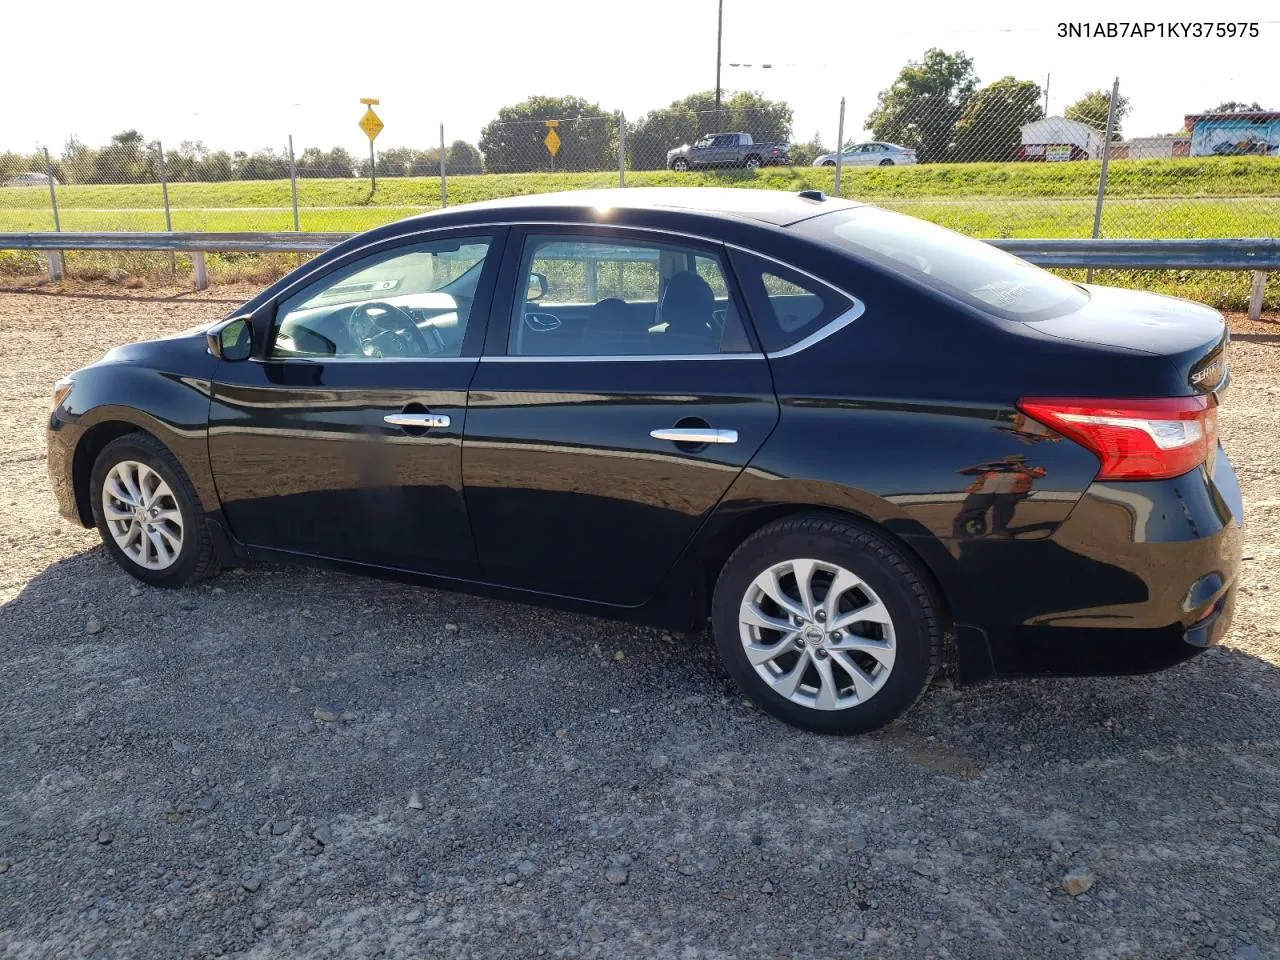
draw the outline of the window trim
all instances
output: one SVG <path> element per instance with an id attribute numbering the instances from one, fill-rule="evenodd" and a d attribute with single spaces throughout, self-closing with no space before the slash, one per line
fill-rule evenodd
<path id="1" fill-rule="evenodd" d="M 679 360 L 763 359 L 763 353 L 728 253 L 731 244 L 711 238 L 659 228 L 541 221 L 512 224 L 491 310 L 491 317 L 481 362 L 645 362 Z M 739 353 L 690 354 L 549 355 L 518 355 L 508 353 L 511 326 L 520 284 L 518 279 L 525 256 L 526 243 L 545 237 L 582 239 L 587 242 L 630 242 L 656 246 L 666 242 L 673 246 L 682 246 L 694 253 L 713 257 L 720 266 L 730 298 L 738 312 L 750 349 Z"/>
<path id="2" fill-rule="evenodd" d="M 804 277 L 850 302 L 848 307 L 804 337 L 778 350 L 765 351 L 765 356 L 770 359 L 781 359 L 798 353 L 836 333 L 856 320 L 865 313 L 865 302 L 851 293 L 781 259 L 738 245 L 729 245 L 731 249 L 752 257 L 774 264 L 789 272 Z M 757 341 L 763 347 L 764 341 L 759 332 L 759 322 L 752 312 L 752 320 Z M 741 290 L 744 282 L 735 276 Z M 738 268 L 730 259 L 736 274 Z"/>

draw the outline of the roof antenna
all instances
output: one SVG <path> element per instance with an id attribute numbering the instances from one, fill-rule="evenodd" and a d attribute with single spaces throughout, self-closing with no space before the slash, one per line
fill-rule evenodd
<path id="1" fill-rule="evenodd" d="M 798 196 L 802 198 L 817 201 L 825 201 L 827 198 L 823 191 L 816 189 L 811 189 L 807 190 L 802 190 L 798 192 Z"/>

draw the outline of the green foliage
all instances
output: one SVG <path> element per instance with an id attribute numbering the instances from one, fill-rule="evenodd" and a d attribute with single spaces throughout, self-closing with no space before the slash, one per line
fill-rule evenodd
<path id="1" fill-rule="evenodd" d="M 482 155 L 475 146 L 462 140 L 456 140 L 449 147 L 446 154 L 446 162 L 449 175 L 472 175 L 484 172 Z"/>
<path id="2" fill-rule="evenodd" d="M 1265 110 L 1257 101 L 1247 103 L 1233 100 L 1223 102 L 1216 106 L 1202 112 L 1207 113 L 1229 113 L 1252 112 L 1261 112 Z"/>
<path id="3" fill-rule="evenodd" d="M 1107 126 L 1111 95 L 1108 91 L 1096 90 L 1087 93 L 1064 110 L 1064 116 L 1068 119 L 1083 123 L 1105 134 Z M 1113 140 L 1121 140 L 1122 119 L 1131 111 L 1130 100 L 1121 94 L 1117 100 Z"/>
<path id="4" fill-rule="evenodd" d="M 1014 160 L 1020 141 L 1020 125 L 1043 118 L 1041 89 L 1035 82 L 1018 80 L 1012 76 L 1005 76 L 976 92 L 968 101 L 956 126 L 954 159 L 960 162 L 988 161 L 997 162 Z"/>
<path id="5" fill-rule="evenodd" d="M 616 164 L 616 119 L 603 113 L 599 105 L 574 96 L 555 97 L 534 96 L 520 103 L 501 108 L 497 117 L 482 129 L 479 145 L 487 170 L 497 173 L 511 173 L 544 170 L 586 171 L 607 169 Z M 560 140 L 559 152 L 553 157 L 544 143 L 549 131 L 545 123 L 549 120 L 559 121 L 556 132 Z"/>
<path id="6" fill-rule="evenodd" d="M 348 150 L 341 147 L 336 147 L 327 152 L 314 147 L 305 148 L 295 162 L 299 178 L 349 178 L 354 177 L 357 163 Z"/>
<path id="7" fill-rule="evenodd" d="M 876 140 L 887 141 L 915 149 L 920 163 L 943 162 L 952 156 L 954 130 L 978 84 L 972 59 L 961 52 L 950 54 L 938 48 L 930 48 L 920 62 L 912 61 L 906 65 L 889 88 L 879 93 L 877 105 L 865 122 Z"/>
<path id="8" fill-rule="evenodd" d="M 769 100 L 757 92 L 741 91 L 722 97 L 720 112 L 716 113 L 714 91 L 708 90 L 692 94 L 641 117 L 628 131 L 628 165 L 632 170 L 659 170 L 665 168 L 667 151 L 685 144 L 691 144 L 703 136 L 719 132 L 741 131 L 750 133 L 755 140 L 763 142 L 788 142 L 791 136 L 792 110 L 785 102 Z"/>
<path id="9" fill-rule="evenodd" d="M 800 167 L 810 166 L 817 157 L 829 153 L 822 143 L 820 133 L 816 132 L 811 140 L 805 143 L 795 143 L 791 145 L 789 153 L 792 165 Z"/>

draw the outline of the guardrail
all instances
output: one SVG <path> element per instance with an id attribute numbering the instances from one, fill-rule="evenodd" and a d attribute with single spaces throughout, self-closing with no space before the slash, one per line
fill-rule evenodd
<path id="1" fill-rule="evenodd" d="M 1158 240 L 1132 239 L 994 239 L 987 242 L 1040 266 L 1062 268 L 1153 270 L 1174 269 L 1253 271 L 1248 317 L 1256 320 L 1260 315 L 1267 272 L 1280 271 L 1280 238 L 1253 238 L 1249 239 L 1180 239 Z M 114 232 L 97 233 L 47 232 L 43 233 L 0 233 L 0 249 L 36 250 L 48 254 L 50 278 L 57 281 L 63 276 L 62 252 L 69 250 L 148 250 L 192 253 L 196 290 L 208 287 L 205 253 L 238 252 L 260 253 L 321 252 L 354 235 L 349 233 L 299 233 L 295 232 L 229 233 L 200 232 L 146 233 Z"/>

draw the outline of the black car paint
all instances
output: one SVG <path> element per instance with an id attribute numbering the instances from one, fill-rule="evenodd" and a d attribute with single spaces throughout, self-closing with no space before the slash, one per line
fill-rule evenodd
<path id="1" fill-rule="evenodd" d="M 86 459 L 122 423 L 154 433 L 182 461 L 229 553 L 276 557 L 299 555 L 353 569 L 548 603 L 680 629 L 701 625 L 717 567 L 744 536 L 772 518 L 814 508 L 865 518 L 899 538 L 938 585 L 956 632 L 963 677 L 972 679 L 999 673 L 1130 671 L 1163 667 L 1218 639 L 1227 626 L 1240 548 L 1241 497 L 1225 456 L 1172 481 L 1097 485 L 1095 456 L 1065 438 L 1026 429 L 1014 405 L 1022 395 L 1107 395 L 1168 396 L 1191 392 L 1194 373 L 1223 351 L 1187 327 L 1185 311 L 1141 317 L 1141 331 L 1101 336 L 1109 292 L 1098 293 L 1082 314 L 1034 325 L 1004 321 L 805 236 L 805 220 L 847 203 L 795 200 L 774 216 L 635 205 L 602 206 L 554 198 L 464 207 L 388 225 L 346 242 L 268 288 L 234 315 L 254 317 L 256 358 L 240 363 L 216 362 L 199 333 L 126 348 L 77 373 L 73 393 L 50 420 L 50 469 L 64 514 L 88 524 Z M 441 363 L 328 364 L 310 361 L 270 362 L 261 355 L 273 303 L 287 291 L 376 248 L 433 230 L 542 223 L 562 229 L 654 231 L 730 244 L 795 266 L 859 297 L 866 313 L 809 349 L 783 356 L 669 362 L 504 362 L 512 258 L 489 313 L 484 356 Z M 974 470 L 1018 469 L 1035 478 L 999 530 L 980 529 L 964 518 Z M 686 450 L 649 438 L 647 430 L 688 417 L 740 430 L 740 445 Z M 450 412 L 452 427 L 424 442 L 380 423 L 408 402 Z M 425 510 L 443 517 L 435 551 L 422 549 L 434 531 L 404 511 Z M 260 438 L 284 431 L 303 434 L 278 449 Z"/>

